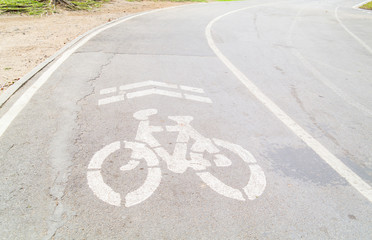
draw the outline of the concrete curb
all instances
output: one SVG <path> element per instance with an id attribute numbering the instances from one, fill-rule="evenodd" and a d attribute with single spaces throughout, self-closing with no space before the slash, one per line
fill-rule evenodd
<path id="1" fill-rule="evenodd" d="M 372 0 L 368 0 L 366 1 L 365 1 L 361 3 L 359 3 L 353 6 L 352 8 L 359 11 L 370 14 L 372 14 L 372 10 L 368 10 L 360 8 L 361 6 L 371 1 Z"/>
<path id="2" fill-rule="evenodd" d="M 7 89 L 6 89 L 4 93 L 0 95 L 0 108 L 8 101 L 11 96 L 15 93 L 26 83 L 33 77 L 47 66 L 63 53 L 81 40 L 85 37 L 94 32 L 106 26 L 114 23 L 117 21 L 122 20 L 128 17 L 130 17 L 137 14 L 132 14 L 121 17 L 111 22 L 106 23 L 92 29 L 79 36 L 70 42 L 65 46 L 59 50 L 54 54 L 48 58 L 38 65 Z"/>
<path id="3" fill-rule="evenodd" d="M 131 14 L 121 17 L 110 22 L 106 23 L 94 28 L 79 36 L 70 42 L 65 46 L 59 50 L 53 55 L 38 65 L 7 89 L 0 96 L 0 108 L 9 100 L 11 96 L 15 94 L 18 90 L 34 76 L 45 68 L 52 62 L 66 51 L 83 39 L 96 31 L 107 26 L 123 20 L 134 16 L 139 15 L 157 10 L 163 10 L 171 8 L 181 7 L 187 5 L 195 5 L 200 3 L 194 4 L 185 4 L 177 6 L 154 9 L 147 11 Z"/>

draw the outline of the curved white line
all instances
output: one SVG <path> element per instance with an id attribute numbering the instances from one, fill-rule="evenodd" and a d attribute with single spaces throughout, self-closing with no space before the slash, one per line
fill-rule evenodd
<path id="1" fill-rule="evenodd" d="M 334 84 L 311 64 L 302 54 L 301 52 L 293 48 L 291 48 L 291 50 L 292 54 L 300 60 L 305 68 L 307 68 L 313 75 L 316 78 L 331 90 L 342 99 L 347 103 L 367 115 L 372 116 L 372 110 L 360 103 L 358 101 L 351 97 L 337 86 Z M 293 46 L 292 38 L 292 34 L 297 21 L 297 19 L 300 15 L 304 8 L 300 9 L 302 10 L 299 10 L 292 23 L 289 32 L 288 40 L 287 41 L 288 45 Z"/>
<path id="2" fill-rule="evenodd" d="M 240 190 L 231 187 L 227 185 L 222 182 L 217 178 L 210 173 L 208 172 L 198 172 L 200 173 L 196 173 L 202 180 L 205 183 L 213 190 L 222 195 L 227 197 L 241 201 L 245 201 L 245 199 L 242 194 Z"/>
<path id="3" fill-rule="evenodd" d="M 105 159 L 111 154 L 116 151 L 120 149 L 120 141 L 117 141 L 107 145 L 97 152 L 95 153 L 90 162 L 88 166 L 88 169 L 100 169 Z"/>
<path id="4" fill-rule="evenodd" d="M 257 164 L 250 164 L 249 166 L 251 174 L 250 178 L 248 183 L 243 189 L 249 200 L 253 200 L 257 198 L 262 194 L 266 187 L 266 178 L 264 173 L 261 167 Z"/>
<path id="5" fill-rule="evenodd" d="M 129 207 L 133 206 L 142 202 L 148 198 L 153 194 L 160 184 L 162 175 L 161 176 L 161 172 L 160 168 L 149 168 L 147 177 L 143 185 L 141 186 L 137 189 L 127 194 L 125 198 L 125 207 Z"/>
<path id="6" fill-rule="evenodd" d="M 207 26 L 205 32 L 208 43 L 210 47 L 216 55 L 247 88 L 253 95 L 287 127 L 297 136 L 301 139 L 331 167 L 365 197 L 372 203 L 372 187 L 365 182 L 339 159 L 308 133 L 282 110 L 269 98 L 250 80 L 236 67 L 232 64 L 228 58 L 226 58 L 218 48 L 212 38 L 211 29 L 214 23 L 215 23 L 222 18 L 237 12 L 258 6 L 252 6 L 254 7 L 243 8 L 226 13 L 212 20 Z"/>
<path id="7" fill-rule="evenodd" d="M 249 164 L 257 162 L 254 156 L 248 151 L 239 145 L 235 144 L 222 140 L 214 138 L 213 139 L 214 143 L 219 146 L 227 149 L 237 154 L 245 162 Z"/>
<path id="8" fill-rule="evenodd" d="M 344 30 L 348 33 L 358 42 L 371 54 L 372 54 L 372 49 L 368 45 L 352 32 L 343 24 L 338 15 L 338 13 L 339 5 L 335 10 L 335 17 L 339 24 L 342 26 Z"/>
<path id="9" fill-rule="evenodd" d="M 120 194 L 115 192 L 112 188 L 105 183 L 102 176 L 100 172 L 100 170 L 94 170 L 92 171 L 88 171 L 87 174 L 87 178 L 88 184 L 91 189 L 96 196 L 103 201 L 111 205 L 118 206 L 122 205 L 121 204 L 121 198 Z"/>

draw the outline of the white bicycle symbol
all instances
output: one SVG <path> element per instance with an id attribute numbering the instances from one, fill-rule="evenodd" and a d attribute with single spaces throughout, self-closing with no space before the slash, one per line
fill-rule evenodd
<path id="1" fill-rule="evenodd" d="M 210 139 L 203 136 L 194 129 L 189 123 L 194 119 L 190 116 L 169 116 L 168 118 L 176 122 L 175 126 L 165 126 L 166 132 L 178 132 L 177 140 L 173 154 L 169 154 L 161 145 L 153 135 L 153 133 L 163 132 L 164 128 L 160 126 L 150 126 L 149 116 L 157 114 L 157 109 L 146 109 L 134 113 L 134 118 L 140 121 L 135 139 L 135 142 L 124 141 L 124 148 L 132 149 L 131 160 L 119 169 L 125 172 L 135 169 L 139 164 L 141 159 L 145 161 L 148 168 L 147 176 L 144 183 L 137 189 L 125 195 L 125 206 L 130 207 L 142 202 L 151 196 L 157 189 L 161 181 L 162 176 L 159 164 L 159 158 L 165 162 L 169 170 L 175 173 L 183 173 L 189 168 L 193 169 L 203 182 L 216 192 L 224 196 L 241 201 L 245 201 L 244 193 L 249 200 L 253 200 L 262 194 L 266 186 L 266 180 L 265 175 L 261 168 L 252 154 L 240 146 L 229 142 L 214 138 Z M 103 201 L 114 206 L 121 206 L 122 199 L 120 194 L 116 192 L 104 182 L 101 172 L 102 165 L 107 157 L 121 148 L 121 141 L 116 141 L 104 147 L 94 154 L 89 164 L 87 176 L 88 184 L 96 196 Z M 233 162 L 227 157 L 220 153 L 218 146 L 234 153 L 249 166 L 250 172 L 250 176 L 247 184 L 241 190 L 229 186 L 207 171 L 207 168 L 212 166 L 211 162 L 203 157 L 205 152 L 214 155 L 213 161 L 217 167 L 229 167 Z M 187 151 L 187 146 L 190 139 L 194 140 L 190 152 L 190 159 L 186 159 Z"/>

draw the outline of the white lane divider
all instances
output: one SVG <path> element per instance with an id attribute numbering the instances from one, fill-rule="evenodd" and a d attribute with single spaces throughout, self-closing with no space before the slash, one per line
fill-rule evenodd
<path id="1" fill-rule="evenodd" d="M 215 43 L 212 36 L 211 30 L 214 23 L 227 16 L 238 12 L 253 8 L 263 6 L 261 5 L 257 5 L 228 12 L 213 19 L 207 26 L 205 32 L 208 43 L 210 47 L 216 55 L 247 88 L 260 102 L 286 126 L 315 152 L 331 167 L 352 186 L 371 202 L 372 202 L 372 187 L 349 168 L 339 159 L 327 149 L 291 118 L 277 105 L 268 97 L 247 77 L 224 55 L 222 53 L 218 48 Z"/>
<path id="2" fill-rule="evenodd" d="M 211 99 L 207 97 L 186 93 L 183 93 L 182 91 L 201 94 L 204 94 L 204 90 L 200 88 L 193 87 L 181 85 L 172 84 L 156 81 L 152 81 L 150 80 L 137 83 L 129 84 L 120 86 L 119 88 L 115 87 L 106 88 L 100 90 L 100 95 L 114 94 L 118 93 L 118 95 L 103 98 L 98 100 L 98 105 L 104 105 L 117 102 L 124 101 L 126 97 L 128 99 L 143 97 L 151 95 L 159 95 L 176 98 L 189 100 L 201 102 L 206 103 L 212 103 Z M 143 90 L 138 90 L 138 88 L 148 88 Z M 163 88 L 167 88 L 167 90 L 159 89 L 159 87 Z M 127 92 L 127 91 L 135 90 L 132 92 Z"/>
<path id="3" fill-rule="evenodd" d="M 351 36 L 361 45 L 371 54 L 372 54 L 372 48 L 369 46 L 361 39 L 352 32 L 345 26 L 341 20 L 338 15 L 338 11 L 339 7 L 338 6 L 335 10 L 335 17 L 338 22 L 345 31 Z"/>

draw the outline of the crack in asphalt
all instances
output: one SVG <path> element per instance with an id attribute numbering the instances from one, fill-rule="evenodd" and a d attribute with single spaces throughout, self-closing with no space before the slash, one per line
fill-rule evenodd
<path id="1" fill-rule="evenodd" d="M 79 113 L 80 109 L 72 109 L 73 115 L 63 116 L 62 119 L 54 135 L 54 141 L 52 144 L 54 151 L 51 162 L 52 168 L 55 172 L 55 176 L 53 184 L 50 190 L 50 195 L 55 203 L 54 209 L 51 217 L 48 223 L 48 229 L 47 234 L 44 239 L 48 240 L 53 238 L 60 227 L 61 228 L 67 221 L 67 211 L 62 203 L 62 200 L 65 195 L 65 190 L 70 176 L 72 163 L 73 159 L 76 159 L 76 155 L 78 151 L 70 155 L 66 145 L 64 142 L 69 140 L 73 130 L 71 126 L 76 125 L 79 130 L 81 128 L 81 124 L 79 124 Z M 95 93 L 95 81 L 100 78 L 105 67 L 110 65 L 115 55 L 113 53 L 100 68 L 97 75 L 85 81 L 90 84 L 91 91 L 75 101 L 74 106 L 81 106 L 84 100 Z M 82 132 L 78 131 L 80 133 L 71 140 L 76 144 L 79 140 L 81 138 Z"/>
<path id="2" fill-rule="evenodd" d="M 61 157 L 61 150 L 56 153 L 56 158 L 62 160 L 57 163 L 52 164 L 53 169 L 59 168 L 59 171 L 56 172 L 56 176 L 53 184 L 50 191 L 50 195 L 55 202 L 54 210 L 52 215 L 49 220 L 49 224 L 47 235 L 43 238 L 46 240 L 52 239 L 60 228 L 67 222 L 67 212 L 63 205 L 61 201 L 65 195 L 65 191 L 70 175 L 71 171 L 72 161 L 67 160 L 68 158 L 72 159 L 76 159 L 77 154 L 82 150 L 78 149 L 69 157 Z M 75 105 L 81 107 L 82 103 L 89 97 L 95 93 L 95 81 L 101 77 L 103 72 L 105 68 L 111 64 L 115 54 L 108 57 L 105 63 L 101 65 L 97 75 L 85 81 L 90 84 L 91 91 L 75 101 Z M 76 124 L 78 129 L 81 129 L 81 124 L 79 124 L 79 110 L 75 109 L 73 112 L 73 120 L 69 120 Z M 83 133 L 82 131 L 76 131 L 79 133 L 73 138 L 74 146 L 76 146 Z M 58 140 L 58 134 L 62 132 L 66 132 L 64 128 L 69 125 L 68 123 L 63 125 L 61 130 L 59 125 L 55 135 Z M 62 144 L 58 149 L 65 148 Z M 62 141 L 60 138 L 57 142 Z M 68 121 L 62 121 L 64 123 Z"/>

